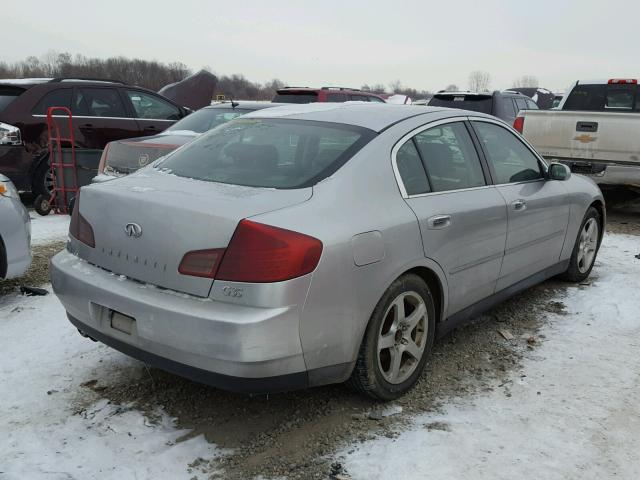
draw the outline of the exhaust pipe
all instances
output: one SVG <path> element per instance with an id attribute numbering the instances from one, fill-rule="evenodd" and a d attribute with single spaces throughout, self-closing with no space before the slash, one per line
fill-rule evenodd
<path id="1" fill-rule="evenodd" d="M 82 330 L 78 329 L 79 334 L 83 337 L 92 340 L 93 342 L 97 342 L 98 341 L 84 332 Z"/>

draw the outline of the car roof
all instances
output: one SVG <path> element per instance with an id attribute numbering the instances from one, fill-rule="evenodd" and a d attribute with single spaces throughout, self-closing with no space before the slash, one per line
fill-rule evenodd
<path id="1" fill-rule="evenodd" d="M 372 96 L 383 97 L 380 95 L 369 91 L 365 91 L 357 88 L 342 87 L 326 86 L 314 88 L 315 87 L 288 87 L 281 88 L 277 90 L 277 93 L 290 92 L 305 92 L 316 93 L 321 91 L 325 91 L 333 93 L 349 93 L 360 94 L 368 96 Z"/>
<path id="2" fill-rule="evenodd" d="M 271 107 L 289 105 L 284 103 L 278 103 L 267 101 L 234 101 L 233 102 L 229 101 L 224 101 L 219 103 L 215 103 L 209 106 L 202 107 L 205 109 L 222 109 L 237 108 L 243 110 L 258 110 Z M 237 105 L 233 107 L 232 103 Z"/>
<path id="3" fill-rule="evenodd" d="M 450 112 L 451 116 L 481 116 L 491 118 L 491 116 L 459 109 L 452 109 L 441 107 L 415 107 L 407 105 L 361 102 L 347 102 L 343 103 L 323 103 L 295 104 L 249 113 L 243 118 L 280 118 L 339 123 L 357 126 L 380 132 L 401 121 L 421 115 L 429 116 L 439 112 Z"/>

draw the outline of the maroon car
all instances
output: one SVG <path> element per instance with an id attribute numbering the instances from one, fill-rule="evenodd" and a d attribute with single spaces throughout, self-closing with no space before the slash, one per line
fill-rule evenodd
<path id="1" fill-rule="evenodd" d="M 106 144 L 111 141 L 159 133 L 188 114 L 189 110 L 149 90 L 114 81 L 74 79 L 20 79 L 16 80 L 0 80 L 0 173 L 10 178 L 19 190 L 48 196 L 51 186 L 51 178 L 48 160 L 46 113 L 50 106 L 63 106 L 69 108 L 73 115 L 74 134 L 76 150 L 85 155 L 95 154 L 97 160 Z"/>

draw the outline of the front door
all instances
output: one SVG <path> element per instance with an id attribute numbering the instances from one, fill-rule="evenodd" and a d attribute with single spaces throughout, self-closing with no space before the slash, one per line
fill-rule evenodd
<path id="1" fill-rule="evenodd" d="M 558 263 L 564 242 L 569 219 L 569 209 L 568 193 L 564 184 L 558 181 L 546 180 L 542 163 L 536 155 L 517 135 L 498 123 L 490 120 L 473 120 L 472 124 L 477 135 L 492 173 L 497 189 L 506 201 L 508 212 L 508 231 L 504 258 L 496 290 L 501 290 Z"/>
<path id="2" fill-rule="evenodd" d="M 171 103 L 155 95 L 138 90 L 131 90 L 127 89 L 126 94 L 128 99 L 132 105 L 136 120 L 144 136 L 154 135 L 161 132 L 170 126 L 182 117 L 182 113 L 180 109 Z"/>
<path id="3" fill-rule="evenodd" d="M 400 146 L 395 156 L 396 168 L 404 186 L 404 197 L 418 218 L 426 257 L 431 258 L 439 264 L 447 276 L 449 295 L 448 316 L 493 294 L 500 270 L 505 244 L 507 225 L 507 215 L 505 201 L 498 191 L 488 181 L 488 172 L 484 171 L 467 127 L 463 120 L 445 122 L 419 131 Z"/>

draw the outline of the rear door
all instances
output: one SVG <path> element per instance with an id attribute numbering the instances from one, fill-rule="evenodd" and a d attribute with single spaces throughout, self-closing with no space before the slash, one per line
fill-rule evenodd
<path id="1" fill-rule="evenodd" d="M 564 241 L 569 218 L 569 205 L 567 189 L 562 182 L 546 180 L 543 166 L 537 155 L 513 132 L 497 122 L 487 119 L 473 119 L 472 124 L 481 145 L 497 189 L 506 202 L 508 213 L 508 230 L 504 258 L 496 290 L 501 290 L 530 276 L 558 263 Z"/>
<path id="2" fill-rule="evenodd" d="M 108 142 L 133 137 L 140 136 L 141 132 L 136 122 L 129 114 L 126 105 L 117 88 L 109 87 L 86 86 L 88 87 L 75 87 L 72 109 L 77 146 L 89 149 L 102 150 Z"/>
<path id="3" fill-rule="evenodd" d="M 133 89 L 125 89 L 126 99 L 130 102 L 133 114 L 141 132 L 142 136 L 154 135 L 163 131 L 182 117 L 182 112 L 177 106 L 157 95 L 142 91 Z"/>
<path id="4" fill-rule="evenodd" d="M 506 202 L 488 180 L 463 117 L 422 127 L 406 137 L 394 149 L 395 167 L 404 197 L 417 216 L 421 231 L 425 255 L 438 263 L 447 275 L 449 294 L 449 315 L 481 300 L 494 292 L 500 269 L 505 245 L 507 226 Z"/>

